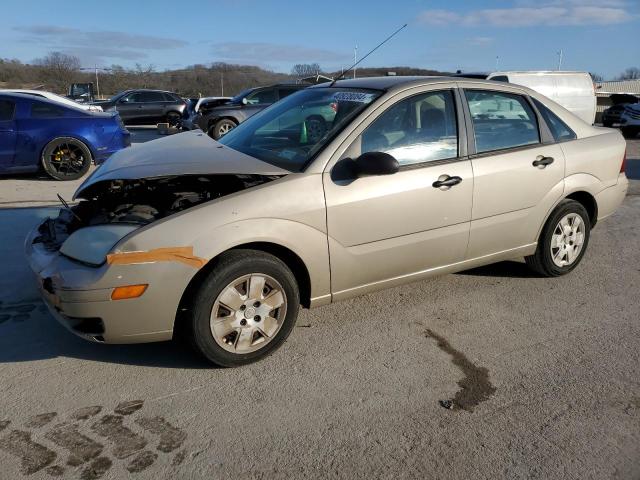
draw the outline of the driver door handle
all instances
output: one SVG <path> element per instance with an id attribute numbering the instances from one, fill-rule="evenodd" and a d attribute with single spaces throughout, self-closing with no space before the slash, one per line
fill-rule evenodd
<path id="1" fill-rule="evenodd" d="M 462 182 L 462 178 L 458 176 L 441 175 L 437 181 L 433 182 L 432 186 L 435 188 L 441 188 L 445 187 L 449 188 L 458 184 Z"/>
<path id="2" fill-rule="evenodd" d="M 552 157 L 542 156 L 538 156 L 531 164 L 535 167 L 540 167 L 544 168 L 548 165 L 552 164 L 554 162 L 554 158 Z"/>

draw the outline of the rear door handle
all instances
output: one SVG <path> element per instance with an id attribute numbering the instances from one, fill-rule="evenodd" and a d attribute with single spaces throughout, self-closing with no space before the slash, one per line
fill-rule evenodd
<path id="1" fill-rule="evenodd" d="M 548 165 L 552 164 L 554 162 L 554 158 L 552 157 L 542 156 L 538 156 L 531 164 L 535 167 L 540 167 L 544 168 Z"/>
<path id="2" fill-rule="evenodd" d="M 462 182 L 462 178 L 458 176 L 441 175 L 437 181 L 433 182 L 432 186 L 435 188 L 442 188 L 444 187 L 449 188 L 458 184 Z"/>

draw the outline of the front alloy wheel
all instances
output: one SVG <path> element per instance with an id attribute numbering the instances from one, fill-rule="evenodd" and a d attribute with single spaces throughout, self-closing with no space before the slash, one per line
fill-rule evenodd
<path id="1" fill-rule="evenodd" d="M 299 309 L 300 295 L 295 276 L 285 263 L 273 255 L 260 251 L 245 249 L 235 249 L 220 255 L 201 282 L 189 304 L 189 314 L 182 325 L 196 351 L 209 361 L 219 366 L 228 367 L 244 365 L 264 358 L 284 343 L 294 326 Z"/>
<path id="2" fill-rule="evenodd" d="M 243 354 L 255 351 L 263 347 L 274 339 L 281 327 L 287 311 L 287 299 L 284 290 L 278 281 L 268 275 L 260 274 L 249 274 L 236 279 L 226 286 L 216 299 L 211 314 L 211 332 L 216 343 L 228 352 Z"/>

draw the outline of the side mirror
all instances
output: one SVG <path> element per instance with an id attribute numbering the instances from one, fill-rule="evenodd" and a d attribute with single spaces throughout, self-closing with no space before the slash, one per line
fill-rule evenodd
<path id="1" fill-rule="evenodd" d="M 369 176 L 388 175 L 397 173 L 399 170 L 399 163 L 393 156 L 387 153 L 374 151 L 364 153 L 354 160 L 355 166 L 355 172 L 358 177 L 365 176 Z"/>
<path id="2" fill-rule="evenodd" d="M 128 103 L 129 101 L 129 97 L 123 97 L 125 98 L 121 98 L 118 102 L 119 103 Z"/>
<path id="3" fill-rule="evenodd" d="M 331 172 L 331 176 L 334 181 L 352 181 L 360 177 L 369 176 L 388 175 L 396 173 L 399 169 L 399 162 L 392 156 L 383 152 L 367 152 L 355 159 L 345 158 L 336 163 Z"/>
<path id="4" fill-rule="evenodd" d="M 246 97 L 243 97 L 241 101 L 241 102 L 243 105 L 247 105 L 248 103 L 248 101 Z"/>

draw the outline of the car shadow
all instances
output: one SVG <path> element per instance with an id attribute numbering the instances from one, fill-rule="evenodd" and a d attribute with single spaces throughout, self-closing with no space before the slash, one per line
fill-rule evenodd
<path id="1" fill-rule="evenodd" d="M 51 315 L 41 300 L 35 280 L 26 260 L 23 244 L 28 232 L 49 215 L 56 213 L 57 209 L 38 207 L 27 207 L 10 209 L 0 209 L 0 263 L 3 267 L 0 277 L 0 363 L 36 361 L 61 357 L 84 359 L 99 362 L 127 364 L 168 368 L 210 368 L 209 364 L 200 359 L 184 342 L 178 341 L 133 345 L 108 345 L 90 342 L 77 337 L 60 325 Z"/>
<path id="2" fill-rule="evenodd" d="M 525 263 L 513 261 L 503 261 L 500 262 L 475 268 L 457 273 L 457 275 L 465 275 L 491 277 L 516 278 L 538 278 L 540 276 L 528 268 L 528 267 Z"/>

